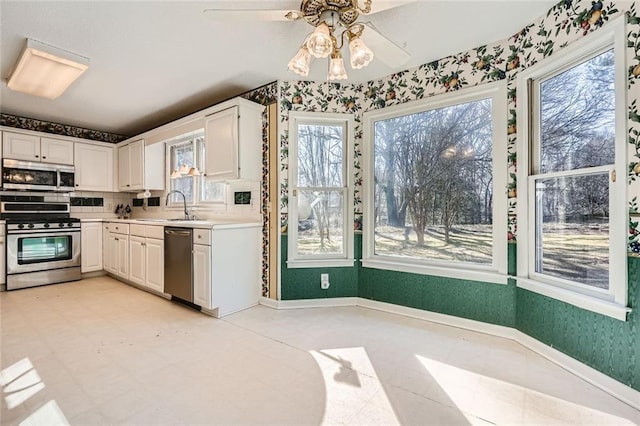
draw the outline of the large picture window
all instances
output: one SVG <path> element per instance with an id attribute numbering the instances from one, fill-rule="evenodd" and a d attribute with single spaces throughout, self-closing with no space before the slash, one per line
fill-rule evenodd
<path id="1" fill-rule="evenodd" d="M 353 233 L 351 229 L 353 220 L 352 193 L 350 186 L 350 171 L 352 120 L 351 116 L 334 114 L 302 113 L 291 112 L 290 117 L 290 127 L 289 204 L 289 240 L 288 263 L 289 267 L 330 266 L 353 266 Z"/>
<path id="2" fill-rule="evenodd" d="M 365 266 L 388 268 L 439 275 L 468 278 L 468 271 L 473 271 L 474 279 L 506 283 L 506 217 L 504 213 L 506 202 L 504 183 L 506 179 L 506 94 L 503 84 L 492 84 L 485 87 L 465 90 L 459 93 L 437 96 L 427 100 L 365 114 L 366 165 L 370 168 L 365 196 L 368 206 L 365 217 Z"/>
<path id="3" fill-rule="evenodd" d="M 572 47 L 571 52 L 547 60 L 530 69 L 520 77 L 519 89 L 524 95 L 518 101 L 530 106 L 527 110 L 521 107 L 519 158 L 519 204 L 518 285 L 580 306 L 624 318 L 626 299 L 625 213 L 626 205 L 626 160 L 624 103 L 624 46 L 615 36 L 616 31 L 623 35 L 623 26 L 615 23 L 596 37 L 588 37 Z"/>

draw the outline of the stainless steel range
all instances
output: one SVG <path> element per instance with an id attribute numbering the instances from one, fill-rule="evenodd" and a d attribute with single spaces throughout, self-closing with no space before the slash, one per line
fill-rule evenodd
<path id="1" fill-rule="evenodd" d="M 6 220 L 6 249 L 7 290 L 17 289 L 55 283 L 77 280 L 81 279 L 81 240 L 80 219 L 70 217 L 69 203 L 34 201 L 0 201 L 0 218 Z"/>

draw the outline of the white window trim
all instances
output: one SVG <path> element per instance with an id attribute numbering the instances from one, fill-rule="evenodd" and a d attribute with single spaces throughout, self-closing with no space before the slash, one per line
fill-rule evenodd
<path id="1" fill-rule="evenodd" d="M 570 46 L 524 71 L 518 76 L 517 91 L 518 95 L 517 142 L 518 156 L 517 189 L 518 197 L 517 214 L 519 229 L 517 249 L 517 286 L 573 305 L 578 307 L 625 321 L 630 310 L 627 306 L 627 253 L 626 236 L 628 223 L 627 212 L 627 153 L 626 48 L 625 19 L 622 15 L 597 31 L 575 42 Z M 559 279 L 554 279 L 535 273 L 533 245 L 535 241 L 535 227 L 529 226 L 530 219 L 534 218 L 534 204 L 532 199 L 535 195 L 534 178 L 529 175 L 530 154 L 529 145 L 530 124 L 528 106 L 531 101 L 526 84 L 529 79 L 539 80 L 557 74 L 561 70 L 581 62 L 608 47 L 614 47 L 615 65 L 616 138 L 615 143 L 616 157 L 614 166 L 602 166 L 602 170 L 614 170 L 617 175 L 616 182 L 610 182 L 610 206 L 621 206 L 610 211 L 610 235 L 614 244 L 609 244 L 610 291 L 601 290 Z M 536 175 L 538 179 L 544 174 Z"/>
<path id="2" fill-rule="evenodd" d="M 287 267 L 289 268 L 353 267 L 355 263 L 354 258 L 353 224 L 354 218 L 353 195 L 353 163 L 354 159 L 353 148 L 355 122 L 352 114 L 323 113 L 311 112 L 300 112 L 290 111 L 289 116 L 289 153 L 288 194 L 289 199 L 288 208 L 288 252 Z M 297 126 L 301 123 L 323 125 L 339 124 L 344 126 L 345 134 L 343 153 L 343 182 L 345 186 L 341 188 L 344 194 L 343 215 L 344 220 L 343 229 L 344 253 L 339 255 L 333 254 L 324 254 L 300 256 L 296 256 L 297 248 L 297 203 L 291 201 L 298 198 L 292 194 L 294 190 L 299 190 L 296 185 L 298 168 L 297 142 Z M 324 189 L 331 190 L 339 190 L 338 186 Z"/>
<path id="3" fill-rule="evenodd" d="M 363 227 L 363 256 L 362 263 L 364 267 L 436 276 L 501 284 L 508 284 L 507 269 L 507 196 L 506 192 L 508 171 L 507 166 L 507 119 L 508 115 L 506 82 L 500 81 L 457 91 L 422 100 L 394 106 L 364 113 L 363 120 L 363 196 L 364 204 Z M 375 254 L 374 225 L 371 220 L 374 216 L 374 168 L 372 167 L 374 159 L 374 123 L 379 120 L 417 113 L 448 106 L 488 98 L 492 98 L 493 138 L 492 158 L 494 171 L 493 180 L 493 258 L 491 266 L 461 262 L 449 262 L 378 255 Z"/>
<path id="4" fill-rule="evenodd" d="M 226 211 L 226 204 L 227 194 L 225 193 L 224 199 L 219 201 L 200 201 L 202 182 L 204 170 L 199 170 L 202 174 L 194 179 L 194 199 L 186 204 L 189 209 L 193 211 L 202 211 L 219 212 Z M 203 128 L 194 130 L 185 134 L 164 142 L 165 146 L 165 172 L 166 189 L 164 196 L 171 191 L 171 180 L 170 176 L 172 172 L 171 167 L 171 146 L 182 143 L 179 141 L 191 135 L 193 136 L 190 142 L 193 145 L 195 136 L 201 132 L 205 132 Z M 169 198 L 169 204 L 163 207 L 168 211 L 178 211 L 182 212 L 184 209 L 182 201 L 174 202 Z M 203 142 L 206 150 L 206 138 Z M 197 151 L 196 146 L 194 146 L 194 153 Z"/>

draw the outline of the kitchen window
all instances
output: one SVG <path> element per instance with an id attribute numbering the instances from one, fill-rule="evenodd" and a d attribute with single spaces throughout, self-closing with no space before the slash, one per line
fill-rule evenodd
<path id="1" fill-rule="evenodd" d="M 504 82 L 485 85 L 406 104 L 365 113 L 364 122 L 365 208 L 363 246 L 363 265 L 367 267 L 506 284 L 506 164 L 506 91 Z"/>
<path id="2" fill-rule="evenodd" d="M 167 142 L 167 170 L 168 182 L 167 187 L 171 190 L 177 190 L 185 194 L 187 204 L 191 206 L 202 207 L 218 205 L 225 203 L 225 184 L 207 179 L 205 167 L 205 150 L 204 131 L 200 130 L 176 138 Z M 184 204 L 182 198 L 178 193 L 174 193 L 170 196 L 169 207 L 180 207 Z M 193 168 L 197 169 L 200 174 L 199 176 L 190 176 L 189 171 Z M 179 177 L 171 177 L 172 174 L 179 174 Z"/>
<path id="3" fill-rule="evenodd" d="M 627 289 L 626 228 L 627 184 L 626 174 L 625 65 L 624 25 L 622 19 L 573 45 L 568 53 L 550 58 L 529 69 L 519 77 L 518 95 L 520 122 L 518 128 L 519 141 L 518 212 L 518 286 L 588 309 L 621 319 L 626 317 Z"/>
<path id="4" fill-rule="evenodd" d="M 290 138 L 289 192 L 288 267 L 347 266 L 353 266 L 353 194 L 351 182 L 353 119 L 352 115 L 290 112 Z"/>

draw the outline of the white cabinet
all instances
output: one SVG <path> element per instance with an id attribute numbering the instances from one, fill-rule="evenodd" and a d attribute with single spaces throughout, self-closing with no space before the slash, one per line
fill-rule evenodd
<path id="1" fill-rule="evenodd" d="M 6 284 L 6 246 L 5 227 L 4 225 L 0 225 L 0 284 Z"/>
<path id="2" fill-rule="evenodd" d="M 153 236 L 161 236 L 163 232 L 163 227 L 159 226 L 149 226 L 131 225 L 131 233 L 129 243 L 130 252 L 129 281 L 138 285 L 149 288 L 158 292 L 163 292 L 164 288 L 164 240 L 156 238 L 148 238 L 144 235 Z"/>
<path id="3" fill-rule="evenodd" d="M 95 191 L 114 191 L 114 147 L 75 142 L 74 144 L 75 156 L 75 184 L 76 190 Z"/>
<path id="4" fill-rule="evenodd" d="M 9 132 L 4 132 L 3 143 L 3 157 L 19 160 L 74 165 L 74 143 L 71 141 L 53 138 L 41 137 L 35 135 Z"/>
<path id="5" fill-rule="evenodd" d="M 144 140 L 138 140 L 118 147 L 118 187 L 120 191 L 159 190 L 164 190 L 164 170 L 165 166 L 164 157 L 164 146 L 160 142 L 153 145 L 145 146 Z"/>
<path id="6" fill-rule="evenodd" d="M 129 267 L 129 280 L 134 283 L 143 286 L 145 285 L 146 274 L 145 273 L 146 269 L 145 260 L 145 237 L 130 236 L 129 245 L 130 260 Z"/>
<path id="7" fill-rule="evenodd" d="M 89 223 L 81 223 L 81 272 L 84 273 L 103 270 L 103 230 L 102 223 L 98 222 L 93 222 Z"/>
<path id="8" fill-rule="evenodd" d="M 146 255 L 145 259 L 146 273 L 146 281 L 145 286 L 158 292 L 164 292 L 164 240 L 147 238 L 146 243 Z"/>
<path id="9" fill-rule="evenodd" d="M 220 110 L 205 117 L 205 175 L 207 179 L 218 180 L 227 180 L 240 179 L 257 181 L 261 179 L 262 131 L 262 113 L 264 107 L 255 103 L 239 98 L 220 104 Z"/>
<path id="10" fill-rule="evenodd" d="M 218 317 L 230 314 L 257 304 L 260 296 L 261 278 L 261 228 L 259 224 L 240 227 L 215 227 L 211 230 L 207 229 L 193 229 L 193 255 L 194 303 L 211 312 Z M 238 259 L 242 259 L 242 263 L 239 267 Z"/>
<path id="11" fill-rule="evenodd" d="M 105 266 L 104 269 L 110 273 L 126 280 L 129 280 L 129 225 L 120 223 L 109 222 L 104 225 L 107 232 L 107 243 L 104 245 L 107 252 L 104 257 Z"/>
<path id="12" fill-rule="evenodd" d="M 211 247 L 206 245 L 194 244 L 193 247 L 193 280 L 194 302 L 195 304 L 207 309 L 211 309 L 214 307 L 211 295 L 211 289 L 212 285 L 211 278 Z"/>

